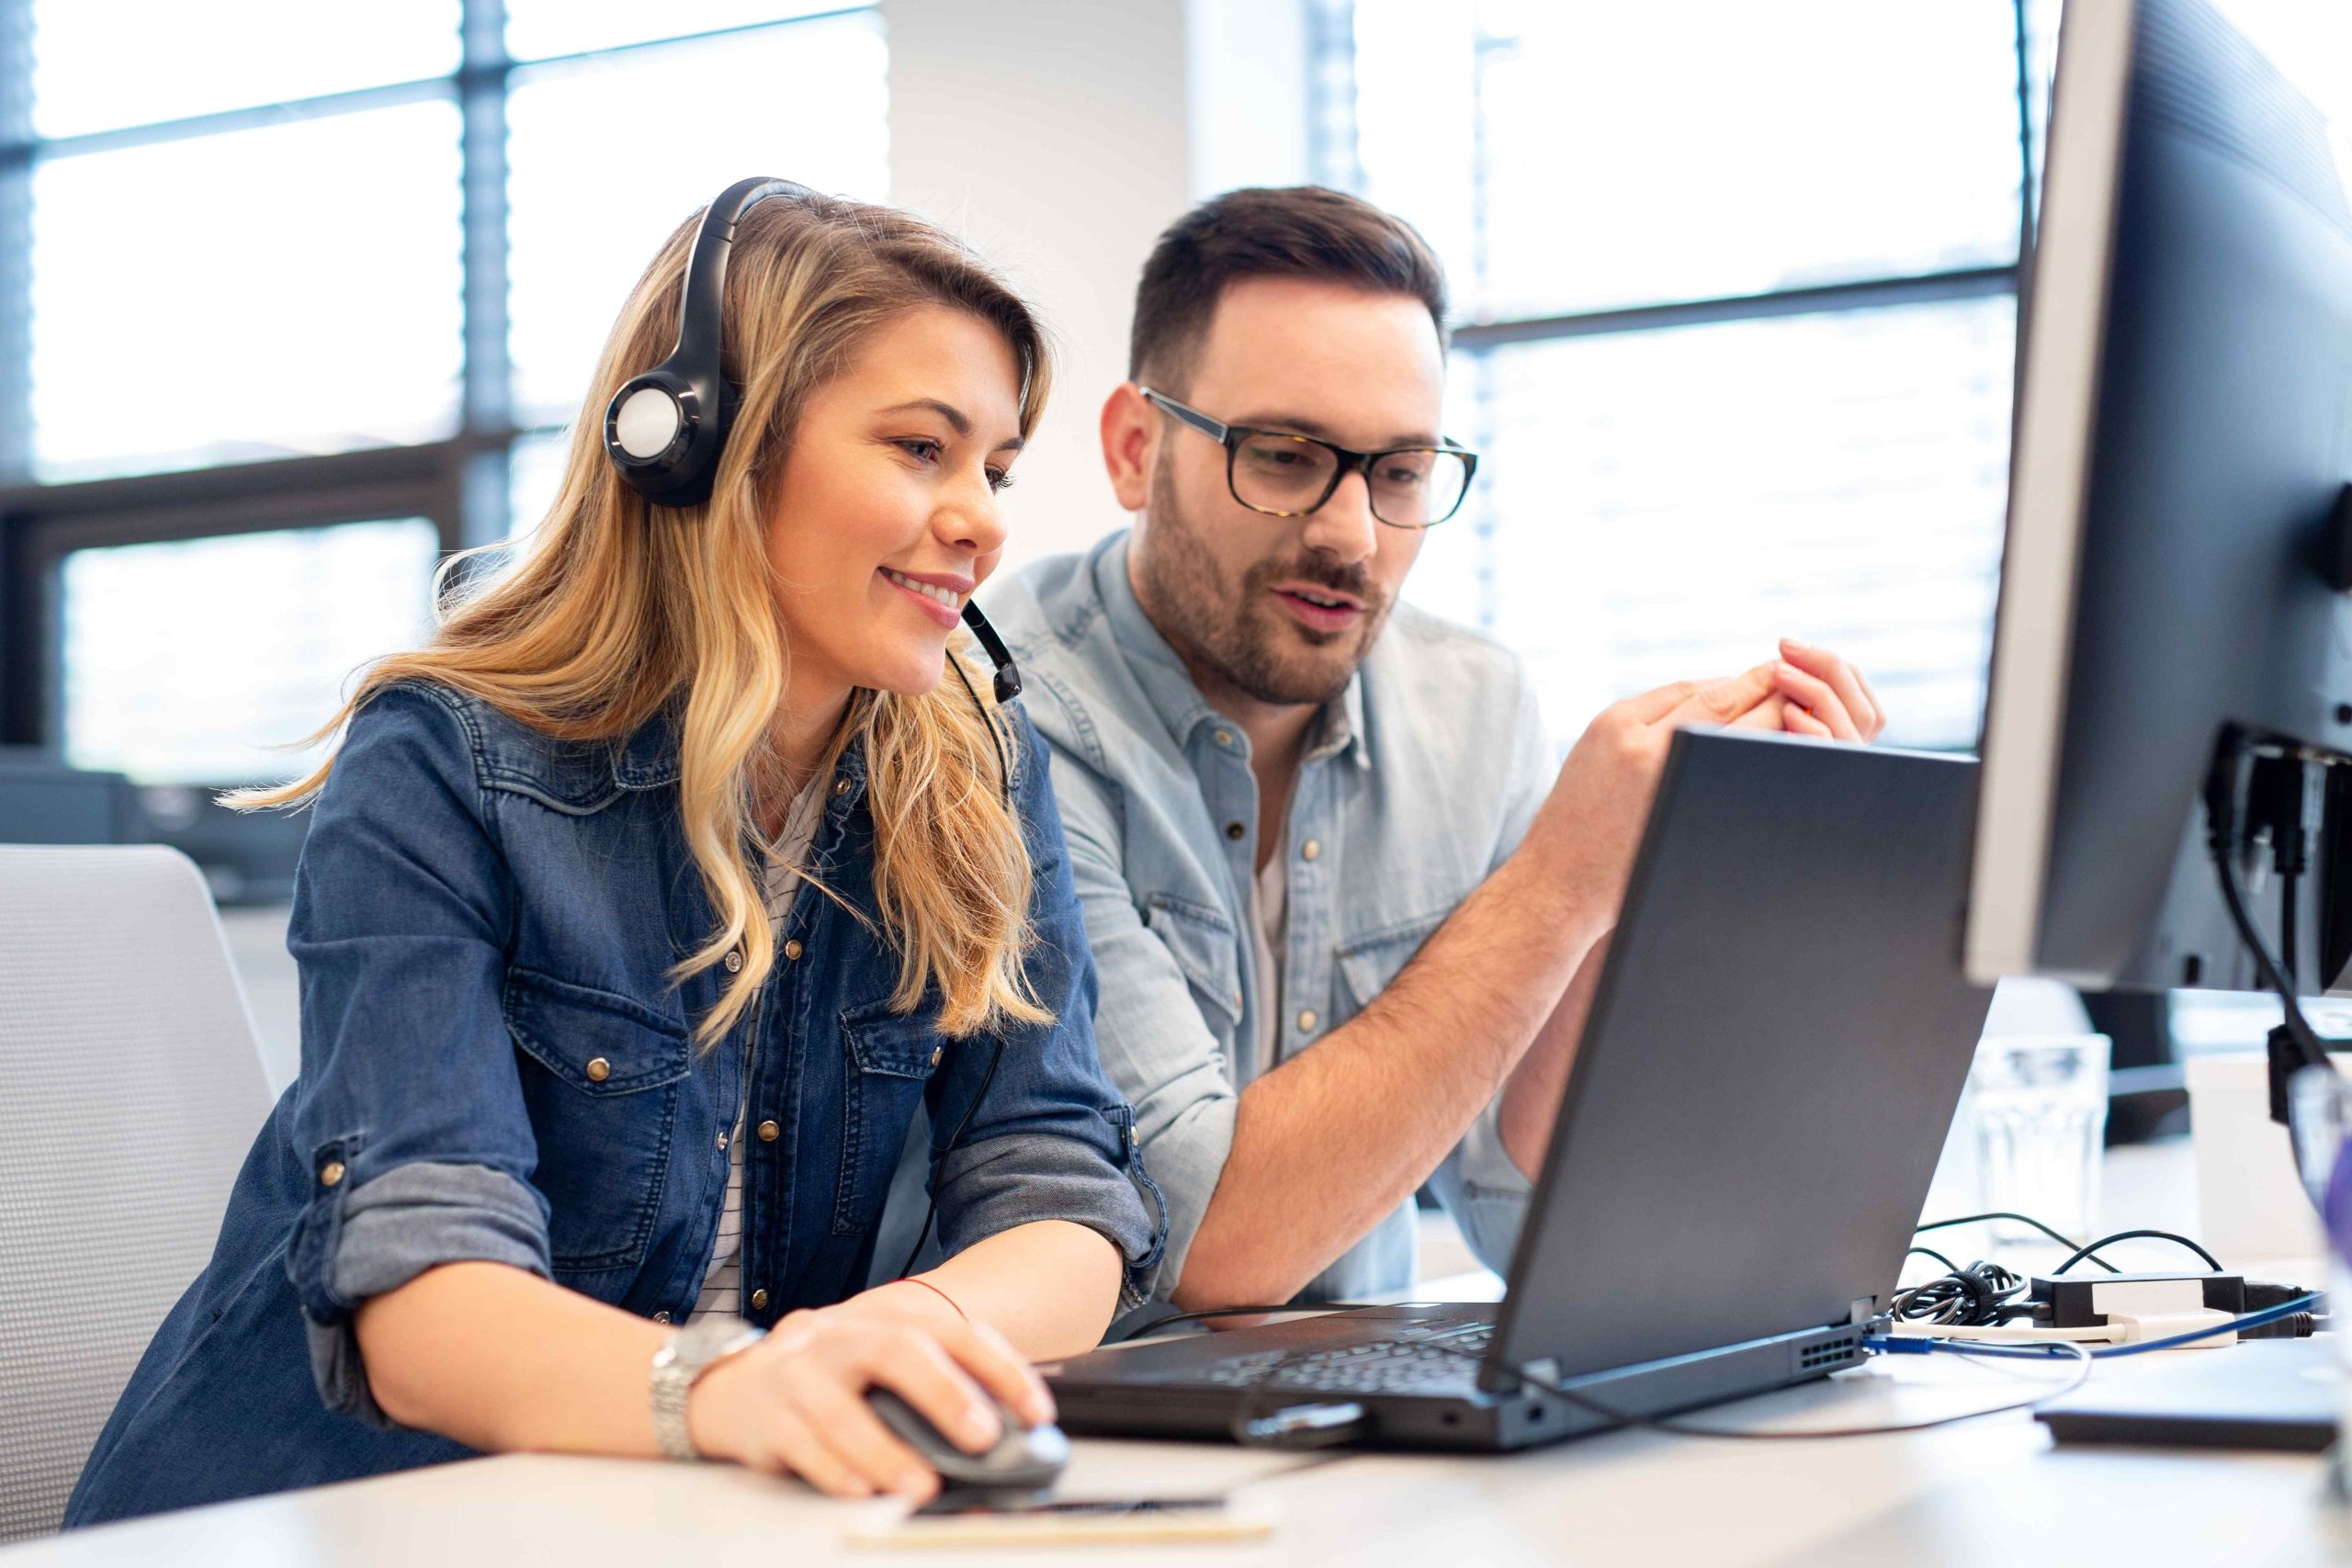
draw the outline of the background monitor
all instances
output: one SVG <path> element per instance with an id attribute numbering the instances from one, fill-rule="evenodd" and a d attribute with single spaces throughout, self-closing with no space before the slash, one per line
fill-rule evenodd
<path id="1" fill-rule="evenodd" d="M 2200 798 L 2223 730 L 2234 726 L 2270 750 L 2352 755 L 2352 601 L 2340 592 L 2336 534 L 2352 470 L 2352 202 L 2324 118 L 2201 0 L 2075 0 L 2062 28 L 2040 234 L 2022 301 L 2009 515 L 1999 598 L 1966 943 L 1972 979 L 2039 973 L 2085 986 L 2256 987 L 2263 984 L 2222 902 Z M 2329 898 L 2315 874 L 2301 891 L 2301 989 L 2335 978 L 2350 922 L 2319 930 Z M 2235 844 L 2246 900 L 2276 951 L 2279 885 L 2267 843 Z"/>

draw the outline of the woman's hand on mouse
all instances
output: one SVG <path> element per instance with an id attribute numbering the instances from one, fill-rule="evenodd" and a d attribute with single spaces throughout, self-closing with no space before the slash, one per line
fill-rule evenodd
<path id="1" fill-rule="evenodd" d="M 764 1339 L 715 1364 L 696 1381 L 687 1401 L 688 1431 L 698 1452 L 768 1473 L 795 1473 L 834 1497 L 863 1498 L 887 1492 L 923 1502 L 936 1494 L 940 1478 L 875 1416 L 864 1396 L 876 1385 L 895 1391 L 957 1446 L 976 1454 L 986 1451 L 1001 1435 L 1002 1426 L 983 1388 L 1017 1412 L 1050 1419 L 1051 1404 L 1034 1371 L 995 1332 L 983 1325 L 916 1323 L 888 1303 L 859 1297 L 833 1306 L 786 1315 Z"/>

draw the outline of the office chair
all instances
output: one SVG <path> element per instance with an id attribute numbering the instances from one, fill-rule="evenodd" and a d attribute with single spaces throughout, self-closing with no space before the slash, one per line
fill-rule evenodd
<path id="1" fill-rule="evenodd" d="M 54 1531 L 87 1453 L 157 1325 L 209 1257 L 235 1174 L 271 1103 L 253 1022 L 203 880 L 184 854 L 160 846 L 62 847 L 0 845 L 0 1545 Z"/>

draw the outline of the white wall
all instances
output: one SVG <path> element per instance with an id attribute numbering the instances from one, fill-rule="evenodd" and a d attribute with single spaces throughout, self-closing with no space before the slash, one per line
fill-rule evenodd
<path id="1" fill-rule="evenodd" d="M 1157 233 L 1200 197 L 1235 185 L 1302 179 L 1306 140 L 1304 28 L 1295 0 L 884 0 L 889 54 L 891 201 L 943 221 L 977 244 L 1045 315 L 1061 350 L 1055 390 L 1036 442 L 1017 464 L 1008 564 L 1080 547 L 1123 522 L 1101 468 L 1095 423 L 1104 395 L 1124 378 L 1131 300 L 1139 268 Z"/>

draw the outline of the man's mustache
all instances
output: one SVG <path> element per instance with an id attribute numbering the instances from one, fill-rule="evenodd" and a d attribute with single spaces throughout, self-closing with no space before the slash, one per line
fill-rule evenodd
<path id="1" fill-rule="evenodd" d="M 1382 598 L 1368 573 L 1360 564 L 1336 568 L 1331 562 L 1309 559 L 1283 564 L 1261 563 L 1247 573 L 1248 585 L 1254 587 L 1277 581 L 1308 583 L 1351 596 L 1367 609 L 1378 608 Z"/>

